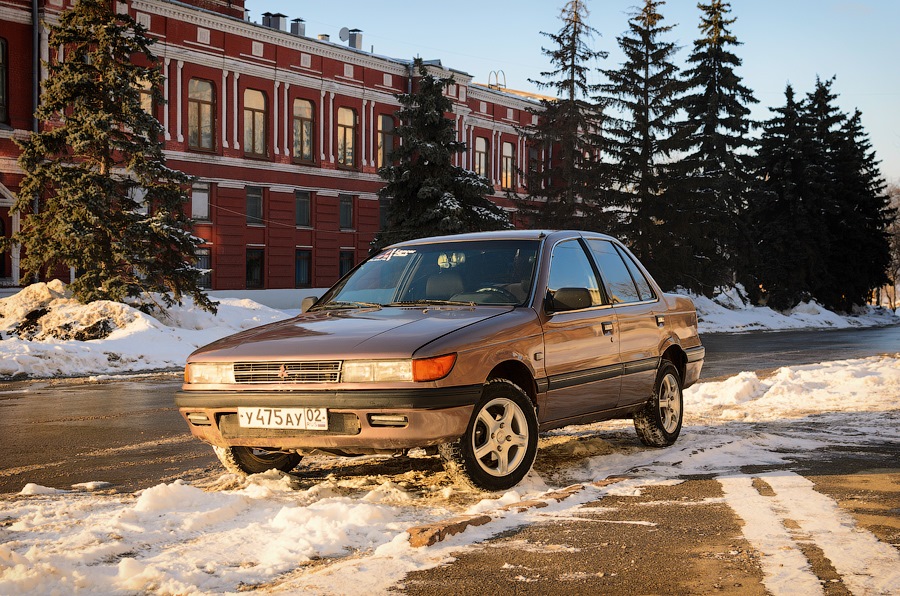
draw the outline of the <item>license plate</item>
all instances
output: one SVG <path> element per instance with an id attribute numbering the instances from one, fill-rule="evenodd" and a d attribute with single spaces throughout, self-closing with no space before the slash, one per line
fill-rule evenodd
<path id="1" fill-rule="evenodd" d="M 239 426 L 245 428 L 289 429 L 302 430 L 328 430 L 327 408 L 278 408 L 256 407 L 238 407 Z"/>

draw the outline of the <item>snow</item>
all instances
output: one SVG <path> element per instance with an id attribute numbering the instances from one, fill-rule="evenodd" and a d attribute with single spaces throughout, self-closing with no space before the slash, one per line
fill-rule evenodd
<path id="1" fill-rule="evenodd" d="M 744 536 L 759 552 L 767 589 L 774 594 L 821 593 L 821 584 L 812 572 L 794 534 L 785 529 L 784 519 L 794 520 L 805 537 L 820 546 L 852 593 L 885 594 L 900 592 L 900 554 L 861 527 L 828 496 L 818 493 L 809 481 L 789 471 L 764 472 L 751 477 L 740 470 L 747 462 L 776 464 L 809 454 L 817 447 L 900 441 L 900 425 L 885 423 L 886 417 L 900 418 L 896 397 L 900 392 L 900 358 L 900 354 L 780 369 L 766 380 L 748 372 L 724 381 L 698 385 L 685 391 L 686 419 L 680 440 L 670 449 L 654 450 L 629 445 L 613 453 L 574 459 L 566 471 L 567 482 L 582 482 L 588 486 L 560 503 L 524 511 L 500 509 L 524 499 L 538 499 L 556 483 L 533 470 L 521 486 L 502 494 L 478 494 L 430 484 L 427 476 L 415 481 L 371 475 L 340 481 L 331 476 L 302 489 L 296 478 L 273 471 L 244 479 L 228 474 L 191 484 L 178 480 L 130 494 L 111 494 L 88 479 L 66 491 L 31 485 L 0 503 L 0 594 L 128 594 L 138 592 L 200 594 L 235 593 L 258 585 L 276 593 L 385 593 L 413 570 L 431 568 L 453 559 L 453 553 L 524 524 L 550 520 L 583 519 L 582 505 L 608 494 L 633 497 L 649 486 L 678 484 L 685 475 L 710 474 L 723 486 L 724 502 L 745 520 Z M 406 528 L 463 515 L 488 514 L 493 520 L 428 548 L 412 548 Z M 626 422 L 567 427 L 543 436 L 538 461 L 560 437 L 590 437 Z M 831 417 L 821 431 L 799 432 L 786 422 L 808 420 L 815 417 Z M 771 486 L 776 496 L 762 497 L 752 485 L 755 476 Z M 588 483 L 622 473 L 630 478 L 602 488 Z M 615 522 L 647 525 L 637 519 Z"/>
<path id="2" fill-rule="evenodd" d="M 99 301 L 84 305 L 72 299 L 60 281 L 30 285 L 11 297 L 0 299 L 0 377 L 66 377 L 131 373 L 181 369 L 187 356 L 198 347 L 241 330 L 284 319 L 298 313 L 269 308 L 248 299 L 219 298 L 218 315 L 213 315 L 198 308 L 187 298 L 184 305 L 170 308 L 162 315 L 155 317 L 123 304 Z M 851 315 L 839 315 L 826 310 L 813 302 L 801 304 L 789 313 L 780 313 L 768 308 L 748 305 L 741 300 L 739 291 L 735 290 L 712 299 L 692 295 L 698 310 L 700 333 L 711 333 L 808 328 L 844 328 L 874 326 L 900 323 L 900 315 L 887 309 L 870 307 Z M 88 329 L 99 322 L 107 322 L 111 332 L 104 338 L 81 341 L 71 338 L 75 333 Z M 47 310 L 30 333 L 13 333 L 26 315 L 40 309 Z"/>
<path id="3" fill-rule="evenodd" d="M 131 494 L 115 493 L 107 484 L 87 478 L 64 491 L 28 483 L 19 494 L 0 497 L 0 594 L 220 594 L 262 589 L 270 593 L 385 593 L 402 582 L 407 573 L 451 562 L 456 552 L 525 524 L 562 519 L 584 519 L 582 506 L 610 494 L 635 497 L 648 487 L 677 484 L 687 475 L 707 475 L 722 484 L 724 502 L 744 521 L 744 538 L 759 552 L 765 587 L 771 594 L 822 593 L 821 584 L 810 569 L 799 542 L 815 541 L 852 593 L 900 594 L 900 555 L 895 547 L 880 541 L 804 478 L 787 470 L 744 475 L 746 463 L 775 466 L 816 455 L 816 449 L 900 442 L 900 354 L 778 369 L 767 377 L 748 371 L 719 382 L 701 383 L 685 391 L 685 421 L 679 441 L 667 450 L 646 449 L 633 442 L 609 450 L 604 434 L 630 431 L 628 420 L 569 427 L 542 436 L 537 466 L 518 487 L 503 494 L 474 493 L 435 481 L 436 472 L 385 476 L 373 473 L 343 480 L 329 474 L 319 481 L 304 481 L 274 471 L 244 479 L 230 474 L 159 484 Z M 164 321 L 123 305 L 73 303 L 59 284 L 38 284 L 0 302 L 0 375 L 69 376 L 178 368 L 192 349 L 229 333 L 290 316 L 247 300 L 224 299 L 215 317 L 188 305 L 170 310 Z M 697 299 L 706 332 L 802 326 L 845 327 L 887 323 L 895 315 L 876 311 L 841 317 L 810 303 L 787 315 L 723 298 Z M 411 547 L 406 529 L 459 516 L 487 514 L 492 520 L 425 549 Z M 51 333 L 67 323 L 90 324 L 102 315 L 116 324 L 108 338 L 81 342 L 54 338 Z M 559 503 L 524 511 L 501 508 L 578 482 L 586 487 Z M 40 322 L 41 339 L 26 340 L 9 334 L 24 314 L 47 307 L 53 316 Z M 760 497 L 753 484 L 757 478 L 767 482 L 776 496 Z M 604 487 L 591 482 L 625 474 L 629 477 Z M 785 529 L 788 518 L 801 527 L 803 539 Z M 333 459 L 311 457 L 304 464 L 330 466 Z M 560 465 L 540 467 L 541 458 L 559 458 Z M 638 518 L 615 523 L 647 524 Z"/>

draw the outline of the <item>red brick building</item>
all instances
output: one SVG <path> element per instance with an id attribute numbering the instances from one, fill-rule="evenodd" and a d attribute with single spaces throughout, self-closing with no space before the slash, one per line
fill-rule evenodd
<path id="1" fill-rule="evenodd" d="M 168 165 L 197 178 L 187 208 L 196 221 L 195 234 L 206 241 L 197 260 L 212 271 L 207 284 L 213 289 L 324 287 L 336 281 L 341 273 L 364 258 L 381 221 L 377 191 L 383 184 L 376 171 L 393 143 L 397 94 L 410 90 L 411 61 L 370 54 L 362 49 L 362 31 L 343 32 L 347 42 L 307 35 L 299 18 L 288 24 L 285 15 L 263 15 L 262 24 L 246 21 L 244 0 L 130 0 L 120 7 L 149 29 L 165 78 L 166 106 L 149 106 L 165 129 L 165 147 Z M 22 178 L 13 139 L 25 138 L 37 123 L 33 122 L 36 83 L 42 75 L 33 50 L 45 61 L 50 54 L 44 22 L 54 23 L 71 0 L 0 0 L 0 232 L 7 236 L 19 227 L 18 216 L 9 213 Z M 523 169 L 527 149 L 516 127 L 531 123 L 534 100 L 473 83 L 470 75 L 430 62 L 430 69 L 445 76 L 453 74 L 457 83 L 449 88 L 459 138 L 470 147 L 458 164 L 485 174 L 497 189 L 494 200 L 511 210 L 505 190 L 523 190 L 515 172 Z M 19 284 L 19 255 L 15 250 L 0 256 L 0 284 Z"/>

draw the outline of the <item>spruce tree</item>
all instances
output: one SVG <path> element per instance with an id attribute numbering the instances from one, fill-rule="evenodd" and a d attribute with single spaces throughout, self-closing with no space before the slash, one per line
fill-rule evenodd
<path id="1" fill-rule="evenodd" d="M 677 104 L 683 116 L 677 123 L 674 146 L 681 158 L 673 166 L 670 199 L 684 221 L 690 221 L 690 226 L 677 228 L 690 249 L 692 258 L 680 264 L 685 267 L 679 271 L 679 283 L 701 293 L 712 295 L 718 286 L 731 283 L 737 270 L 746 257 L 749 239 L 745 223 L 748 190 L 752 183 L 751 147 L 755 143 L 748 137 L 751 126 L 749 106 L 757 102 L 750 89 L 743 85 L 736 70 L 743 62 L 732 50 L 740 44 L 728 28 L 737 20 L 729 17 L 730 3 L 719 0 L 697 5 L 702 13 L 699 28 L 702 36 L 695 42 L 682 78 L 686 92 Z"/>
<path id="2" fill-rule="evenodd" d="M 890 249 L 888 230 L 893 216 L 874 152 L 861 123 L 861 113 L 857 110 L 839 126 L 831 153 L 834 202 L 833 211 L 826 215 L 826 222 L 831 240 L 828 264 L 831 283 L 814 288 L 814 296 L 828 307 L 847 312 L 855 305 L 865 304 L 872 291 L 889 281 L 886 274 L 890 264 Z"/>
<path id="3" fill-rule="evenodd" d="M 601 226 L 605 211 L 592 208 L 603 182 L 597 176 L 596 130 L 600 124 L 601 111 L 590 99 L 595 88 L 587 80 L 594 60 L 606 57 L 608 53 L 592 49 L 589 42 L 598 32 L 587 24 L 588 10 L 583 0 L 569 0 L 561 10 L 562 28 L 555 34 L 541 32 L 552 41 L 552 48 L 542 48 L 542 53 L 550 59 L 551 70 L 540 72 L 542 80 L 531 80 L 538 88 L 551 90 L 555 99 L 542 99 L 540 108 L 529 110 L 537 119 L 537 123 L 523 129 L 531 153 L 526 175 L 528 195 L 520 204 L 521 212 L 531 219 L 531 225 L 556 229 L 585 227 L 589 221 L 593 226 Z"/>
<path id="4" fill-rule="evenodd" d="M 443 78 L 431 74 L 421 59 L 416 58 L 413 65 L 419 76 L 413 93 L 398 95 L 401 107 L 398 113 L 400 123 L 396 131 L 401 143 L 392 156 L 396 163 L 384 166 L 378 173 L 387 183 L 379 192 L 380 199 L 388 204 L 387 225 L 373 240 L 373 252 L 393 243 L 427 236 L 504 229 L 511 227 L 505 212 L 487 197 L 493 193 L 493 187 L 487 179 L 453 164 L 454 156 L 466 150 L 465 143 L 457 141 L 454 121 L 445 116 L 452 111 L 452 102 L 444 93 L 445 87 L 454 82 L 453 77 Z"/>
<path id="5" fill-rule="evenodd" d="M 141 87 L 147 83 L 155 104 L 164 103 L 161 90 L 163 77 L 145 29 L 127 14 L 117 13 L 107 0 L 78 0 L 72 8 L 61 13 L 58 24 L 49 26 L 49 47 L 62 49 L 62 59 L 47 62 L 48 78 L 43 84 L 42 102 L 34 116 L 44 123 L 42 129 L 19 144 L 22 151 L 18 164 L 26 174 L 13 211 L 23 213 L 21 228 L 11 240 L 24 246 L 23 270 L 51 274 L 60 267 L 74 267 L 76 278 L 70 287 L 75 297 L 84 302 L 102 299 L 125 301 L 131 299 L 147 309 L 161 300 L 167 305 L 178 304 L 186 293 L 201 307 L 214 311 L 216 305 L 197 287 L 202 272 L 192 265 L 198 240 L 191 233 L 190 222 L 183 213 L 187 176 L 166 167 L 160 141 L 163 131 L 158 121 L 141 107 Z M 31 208 L 36 196 L 39 208 Z"/>
<path id="6" fill-rule="evenodd" d="M 809 297 L 816 278 L 826 274 L 821 242 L 827 234 L 819 200 L 824 187 L 822 170 L 818 165 L 821 149 L 814 139 L 811 122 L 797 101 L 792 86 L 788 85 L 785 91 L 785 106 L 771 109 L 776 114 L 762 124 L 762 136 L 759 142 L 756 176 L 758 182 L 753 195 L 749 217 L 754 245 L 754 284 L 747 289 L 770 307 L 784 310 Z"/>
<path id="7" fill-rule="evenodd" d="M 654 275 L 666 286 L 672 285 L 671 268 L 685 256 L 679 252 L 676 240 L 681 231 L 674 223 L 666 190 L 666 171 L 671 151 L 671 132 L 680 88 L 677 78 L 678 69 L 672 61 L 677 49 L 675 43 L 663 39 L 674 27 L 662 24 L 663 18 L 658 9 L 665 3 L 661 0 L 645 0 L 642 9 L 630 18 L 628 31 L 616 39 L 625 56 L 625 62 L 617 69 L 601 70 L 609 82 L 598 86 L 600 103 L 611 108 L 618 115 L 605 124 L 604 129 L 607 139 L 603 149 L 607 156 L 614 187 L 612 203 L 620 213 L 614 233 L 626 241 L 637 256 L 654 268 Z"/>

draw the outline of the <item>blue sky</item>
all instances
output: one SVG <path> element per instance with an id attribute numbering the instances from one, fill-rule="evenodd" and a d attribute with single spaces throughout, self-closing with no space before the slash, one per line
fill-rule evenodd
<path id="1" fill-rule="evenodd" d="M 900 34 L 900 0 L 731 0 L 734 33 L 743 44 L 736 52 L 744 63 L 738 71 L 760 102 L 753 112 L 754 119 L 768 119 L 769 108 L 783 105 L 785 87 L 789 82 L 800 95 L 812 90 L 817 76 L 826 79 L 836 75 L 834 86 L 840 108 L 848 113 L 859 107 L 886 180 L 900 185 Z M 305 19 L 307 36 L 328 33 L 335 42 L 342 26 L 363 30 L 363 48 L 378 54 L 400 58 L 440 59 L 445 66 L 470 73 L 476 82 L 487 83 L 490 72 L 503 70 L 509 88 L 538 91 L 527 79 L 539 77 L 549 64 L 540 49 L 551 41 L 539 32 L 558 32 L 563 0 L 457 0 L 453 3 L 392 0 L 349 0 L 334 2 L 292 2 L 285 0 L 246 0 L 251 20 L 261 22 L 262 12 L 277 12 Z M 627 19 L 641 0 L 588 0 L 589 23 L 601 34 L 593 40 L 596 49 L 609 51 L 609 57 L 596 65 L 601 68 L 615 68 L 623 61 L 615 39 L 627 29 Z M 675 60 L 682 67 L 697 36 L 700 14 L 695 0 L 669 0 L 661 9 L 666 24 L 676 25 L 670 39 L 682 47 Z M 602 82 L 598 72 L 592 82 Z"/>

